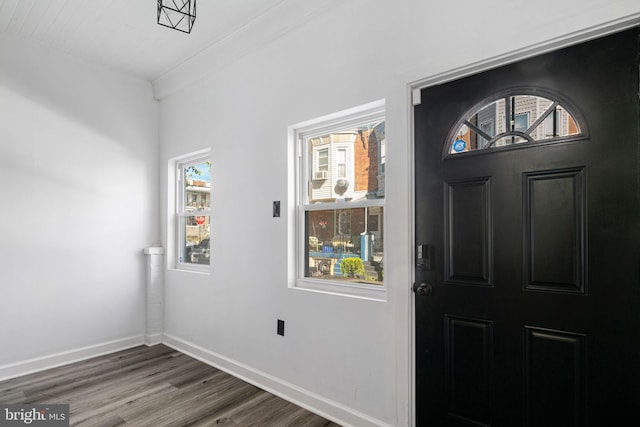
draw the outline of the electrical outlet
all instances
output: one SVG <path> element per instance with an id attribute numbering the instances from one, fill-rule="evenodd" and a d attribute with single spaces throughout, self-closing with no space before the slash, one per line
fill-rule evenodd
<path id="1" fill-rule="evenodd" d="M 285 324 L 284 320 L 277 319 L 277 334 L 283 336 L 284 336 L 284 330 Z"/>

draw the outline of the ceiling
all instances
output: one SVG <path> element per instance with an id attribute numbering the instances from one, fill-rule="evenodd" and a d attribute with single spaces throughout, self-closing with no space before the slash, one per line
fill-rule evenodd
<path id="1" fill-rule="evenodd" d="M 0 34 L 8 34 L 33 41 L 47 48 L 60 50 L 85 61 L 113 70 L 142 78 L 153 83 L 183 69 L 186 63 L 202 63 L 201 57 L 214 55 L 220 46 L 224 46 L 221 52 L 229 56 L 229 46 L 235 38 L 245 44 L 257 45 L 254 39 L 261 34 L 273 37 L 291 28 L 313 13 L 317 12 L 327 0 L 200 0 L 197 4 L 197 16 L 191 33 L 187 34 L 157 24 L 157 0 L 0 0 Z M 238 49 L 247 51 L 246 45 Z"/>

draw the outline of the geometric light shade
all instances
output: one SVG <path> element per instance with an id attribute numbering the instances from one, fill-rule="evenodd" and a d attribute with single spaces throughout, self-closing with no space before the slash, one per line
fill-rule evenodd
<path id="1" fill-rule="evenodd" d="M 165 26 L 187 33 L 191 32 L 196 16 L 196 0 L 158 0 L 157 13 L 158 24 Z"/>

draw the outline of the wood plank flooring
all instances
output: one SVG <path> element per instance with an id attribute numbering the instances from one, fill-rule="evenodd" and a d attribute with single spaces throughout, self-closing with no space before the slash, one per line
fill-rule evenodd
<path id="1" fill-rule="evenodd" d="M 215 426 L 230 427 L 247 426 L 274 427 L 289 426 L 302 427 L 339 426 L 334 423 L 208 365 L 163 345 L 157 345 L 152 347 L 142 346 L 33 374 L 0 382 L 0 404 L 23 403 L 70 404 L 70 426 L 110 427 L 114 426 L 157 427 Z"/>

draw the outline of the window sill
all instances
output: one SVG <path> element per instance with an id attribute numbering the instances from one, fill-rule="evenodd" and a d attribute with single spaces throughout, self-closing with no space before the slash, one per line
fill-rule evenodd
<path id="1" fill-rule="evenodd" d="M 210 266 L 195 266 L 179 265 L 177 266 L 171 267 L 170 270 L 174 271 L 199 274 L 205 275 L 209 275 L 210 273 Z"/>
<path id="2" fill-rule="evenodd" d="M 308 278 L 299 279 L 289 288 L 331 295 L 335 295 L 372 301 L 383 302 L 387 302 L 387 291 L 384 285 L 379 286 L 375 285 L 357 284 L 353 283 L 345 284 L 335 281 L 320 280 Z"/>

